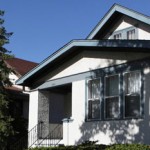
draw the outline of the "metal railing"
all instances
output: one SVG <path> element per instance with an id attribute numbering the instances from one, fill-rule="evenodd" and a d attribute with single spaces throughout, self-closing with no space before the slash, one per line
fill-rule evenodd
<path id="1" fill-rule="evenodd" d="M 25 135 L 21 138 L 15 143 L 11 145 L 10 144 L 9 150 L 23 150 L 30 149 L 33 145 L 37 147 L 42 147 L 40 146 L 46 147 L 53 146 L 57 146 L 60 141 L 61 141 L 63 137 L 63 133 L 62 124 L 46 124 L 42 122 L 40 122 L 35 126 Z"/>
<path id="2" fill-rule="evenodd" d="M 63 138 L 63 133 L 62 124 L 57 124 L 53 130 L 48 133 L 48 135 L 43 138 L 39 140 L 38 144 L 35 146 L 39 147 L 44 146 L 42 147 L 57 146 L 59 143 Z"/>
<path id="3" fill-rule="evenodd" d="M 28 146 L 32 146 L 38 139 L 38 134 L 40 130 L 41 132 L 43 122 L 39 122 L 38 124 L 33 127 L 30 131 L 16 142 L 13 144 L 9 146 L 9 150 L 23 150 L 28 149 Z"/>

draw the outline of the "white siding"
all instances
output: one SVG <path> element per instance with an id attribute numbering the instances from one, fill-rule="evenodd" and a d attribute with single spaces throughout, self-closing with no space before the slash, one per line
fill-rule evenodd
<path id="1" fill-rule="evenodd" d="M 22 89 L 22 86 L 16 85 L 15 86 L 15 82 L 19 79 L 18 76 L 16 76 L 12 71 L 9 75 L 9 79 L 14 87 L 16 87 Z"/>

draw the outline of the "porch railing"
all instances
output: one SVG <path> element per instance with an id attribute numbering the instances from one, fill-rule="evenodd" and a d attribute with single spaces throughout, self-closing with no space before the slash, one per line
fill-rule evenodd
<path id="1" fill-rule="evenodd" d="M 42 122 L 39 122 L 38 124 L 33 127 L 30 131 L 16 142 L 15 143 L 10 145 L 9 148 L 9 150 L 24 150 L 28 148 L 29 144 L 30 144 L 31 147 L 38 139 L 38 131 L 41 131 L 42 127 Z M 27 139 L 29 138 L 30 140 Z"/>
<path id="2" fill-rule="evenodd" d="M 52 125 L 52 124 L 46 124 L 42 122 L 40 122 L 35 126 L 25 135 L 21 138 L 15 143 L 11 145 L 10 144 L 9 150 L 23 150 L 31 148 L 34 144 L 35 147 L 42 147 L 40 146 L 46 147 L 53 146 L 57 146 L 60 141 L 61 141 L 63 137 L 63 133 L 62 124 L 53 124 L 53 126 L 54 127 L 49 126 Z"/>
<path id="3" fill-rule="evenodd" d="M 43 138 L 39 139 L 39 141 L 37 145 L 35 146 L 40 147 L 42 146 L 42 147 L 57 146 L 59 143 L 63 138 L 63 133 L 62 124 L 57 124 L 53 130 L 49 132 L 49 134 Z"/>

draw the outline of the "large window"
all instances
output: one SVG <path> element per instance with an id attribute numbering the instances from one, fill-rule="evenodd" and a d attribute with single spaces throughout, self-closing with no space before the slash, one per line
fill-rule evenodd
<path id="1" fill-rule="evenodd" d="M 105 118 L 109 119 L 118 118 L 120 113 L 119 110 L 119 76 L 117 75 L 113 75 L 115 76 L 111 76 L 105 77 L 105 113 L 106 111 L 105 116 Z"/>
<path id="2" fill-rule="evenodd" d="M 140 72 L 131 72 L 129 73 L 125 73 L 124 76 L 124 101 L 125 105 L 124 103 L 125 111 L 124 116 L 127 117 L 139 117 L 140 115 L 140 109 L 141 93 L 141 76 Z"/>
<path id="3" fill-rule="evenodd" d="M 100 119 L 100 79 L 96 79 L 92 80 L 89 80 L 88 83 L 88 119 Z"/>
<path id="4" fill-rule="evenodd" d="M 133 71 L 129 72 L 123 72 L 119 74 L 111 75 L 108 76 L 104 75 L 100 77 L 102 78 L 88 80 L 88 109 L 88 120 L 95 120 L 104 119 L 106 120 L 111 119 L 115 119 L 136 118 L 141 117 L 142 101 L 142 88 L 141 90 L 142 84 L 142 80 L 141 71 Z"/>

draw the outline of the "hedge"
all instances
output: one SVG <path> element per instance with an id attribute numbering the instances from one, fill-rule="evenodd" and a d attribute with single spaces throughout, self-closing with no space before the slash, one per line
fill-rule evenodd
<path id="1" fill-rule="evenodd" d="M 119 144 L 109 145 L 89 144 L 80 144 L 82 145 L 74 146 L 63 146 L 53 147 L 49 147 L 45 148 L 47 147 L 33 148 L 29 150 L 150 150 L 150 146 L 142 144 Z"/>

